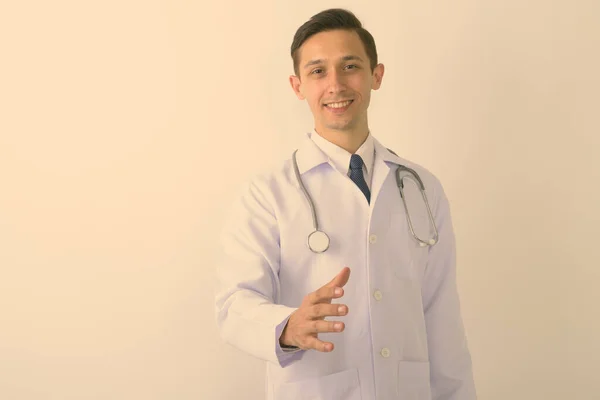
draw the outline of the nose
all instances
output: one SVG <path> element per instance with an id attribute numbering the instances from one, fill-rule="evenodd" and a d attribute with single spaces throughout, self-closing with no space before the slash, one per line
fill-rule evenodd
<path id="1" fill-rule="evenodd" d="M 328 78 L 328 89 L 330 93 L 334 93 L 339 92 L 344 90 L 345 86 L 345 82 L 344 77 L 342 73 L 336 70 L 332 70 L 328 75 L 327 80 Z"/>

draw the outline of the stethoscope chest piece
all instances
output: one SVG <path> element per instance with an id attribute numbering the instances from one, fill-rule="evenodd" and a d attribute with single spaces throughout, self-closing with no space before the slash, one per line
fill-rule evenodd
<path id="1" fill-rule="evenodd" d="M 318 230 L 314 230 L 308 237 L 308 248 L 315 253 L 323 253 L 328 249 L 330 244 L 330 240 L 328 236 L 325 232 Z"/>

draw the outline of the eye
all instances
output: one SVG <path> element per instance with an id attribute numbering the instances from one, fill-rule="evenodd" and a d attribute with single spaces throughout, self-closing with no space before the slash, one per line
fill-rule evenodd
<path id="1" fill-rule="evenodd" d="M 347 65 L 346 67 L 355 67 L 356 69 L 357 65 L 353 64 L 349 64 L 351 65 Z"/>
<path id="2" fill-rule="evenodd" d="M 311 74 L 313 74 L 317 72 L 317 71 L 321 71 L 323 69 L 318 68 L 316 70 L 315 68 L 312 72 L 311 70 Z"/>

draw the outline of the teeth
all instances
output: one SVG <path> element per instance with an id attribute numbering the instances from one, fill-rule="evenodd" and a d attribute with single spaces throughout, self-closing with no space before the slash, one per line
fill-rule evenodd
<path id="1" fill-rule="evenodd" d="M 335 108 L 342 108 L 350 104 L 351 103 L 351 99 L 350 101 L 348 101 L 340 103 L 332 103 L 327 105 L 328 107 Z"/>

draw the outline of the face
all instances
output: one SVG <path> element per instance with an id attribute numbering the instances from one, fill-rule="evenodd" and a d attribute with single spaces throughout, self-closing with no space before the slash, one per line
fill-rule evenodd
<path id="1" fill-rule="evenodd" d="M 306 100 L 314 117 L 316 130 L 320 133 L 336 131 L 349 133 L 358 132 L 364 133 L 368 131 L 367 110 L 370 102 L 371 90 L 379 90 L 384 70 L 383 64 L 379 64 L 372 73 L 370 67 L 370 61 L 358 34 L 352 31 L 337 30 L 317 33 L 302 44 L 299 53 L 298 76 L 290 76 L 290 83 L 299 100 Z"/>

